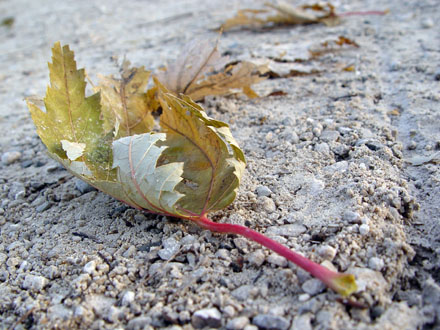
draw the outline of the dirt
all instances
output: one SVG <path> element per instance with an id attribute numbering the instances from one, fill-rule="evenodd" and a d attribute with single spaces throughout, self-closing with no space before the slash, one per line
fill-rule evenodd
<path id="1" fill-rule="evenodd" d="M 439 112 L 440 90 L 440 35 L 436 26 L 440 13 L 436 1 L 413 2 L 389 1 L 386 9 L 380 1 L 334 1 L 338 12 L 390 9 L 388 16 L 349 16 L 338 26 L 313 25 L 270 29 L 245 29 L 223 33 L 219 49 L 236 59 L 269 62 L 277 74 L 253 87 L 262 97 L 252 100 L 238 94 L 222 97 L 209 97 L 201 104 L 210 116 L 229 123 L 233 134 L 247 157 L 247 166 L 237 199 L 228 208 L 211 216 L 216 221 L 242 224 L 258 230 L 318 262 L 356 275 L 359 288 L 353 298 L 364 306 L 354 306 L 281 257 L 242 238 L 205 232 L 189 222 L 138 212 L 81 183 L 47 156 L 23 99 L 31 95 L 43 95 L 48 82 L 47 64 L 52 44 L 58 40 L 74 49 L 79 67 L 85 67 L 92 81 L 100 74 L 118 73 L 117 63 L 125 56 L 135 65 L 154 70 L 175 58 L 185 42 L 197 37 L 217 37 L 212 30 L 241 8 L 259 8 L 264 1 L 77 1 L 73 2 L 0 0 L 1 21 L 12 16 L 12 24 L 0 26 L 0 135 L 1 229 L 0 254 L 0 317 L 1 329 L 106 329 L 199 328 L 258 329 L 432 329 L 440 327 L 440 262 L 439 189 L 440 171 L 437 157 L 416 166 L 412 163 L 440 150 Z M 355 41 L 360 47 L 343 47 L 311 59 L 307 50 L 341 35 Z M 282 90 L 286 95 L 264 96 Z"/>

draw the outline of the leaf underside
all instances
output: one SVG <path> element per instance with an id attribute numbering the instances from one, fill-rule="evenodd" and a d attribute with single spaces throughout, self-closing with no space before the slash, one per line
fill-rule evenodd
<path id="1" fill-rule="evenodd" d="M 51 83 L 44 100 L 45 111 L 41 109 L 29 98 L 27 102 L 38 133 L 52 157 L 60 162 L 72 173 L 97 188 L 134 207 L 157 213 L 185 218 L 197 217 L 212 211 L 222 209 L 234 200 L 245 164 L 244 155 L 233 138 L 227 124 L 208 117 L 202 108 L 186 96 L 178 97 L 172 94 L 156 78 L 154 87 L 146 90 L 150 73 L 142 68 L 131 68 L 124 62 L 120 78 L 101 77 L 99 86 L 93 87 L 97 93 L 89 97 L 84 96 L 86 84 L 84 70 L 76 68 L 73 53 L 68 46 L 61 47 L 57 42 L 53 48 L 53 61 L 49 65 Z M 152 114 L 159 106 L 163 109 L 159 121 L 161 132 L 152 131 L 155 124 Z"/>

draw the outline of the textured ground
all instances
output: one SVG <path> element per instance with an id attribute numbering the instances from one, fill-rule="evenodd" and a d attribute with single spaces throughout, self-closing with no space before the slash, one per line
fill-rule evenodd
<path id="1" fill-rule="evenodd" d="M 438 154 L 432 161 L 414 167 L 409 161 L 440 152 L 440 34 L 435 22 L 440 20 L 437 1 L 388 1 L 389 16 L 350 17 L 334 28 L 316 25 L 255 31 L 247 30 L 223 33 L 220 48 L 234 59 L 271 60 L 278 71 L 320 72 L 264 81 L 254 89 L 263 96 L 280 89 L 288 94 L 250 100 L 239 96 L 209 98 L 202 104 L 210 116 L 228 122 L 249 163 L 236 201 L 229 208 L 214 215 L 214 220 L 243 224 L 264 233 L 315 260 L 356 274 L 360 288 L 354 297 L 369 307 L 364 309 L 347 306 L 338 301 L 337 296 L 286 260 L 241 238 L 212 234 L 187 223 L 141 213 L 86 187 L 48 158 L 36 132 L 23 99 L 31 94 L 43 95 L 47 86 L 50 49 L 55 40 L 70 44 L 80 67 L 86 67 L 92 81 L 98 74 L 116 73 L 115 57 L 126 57 L 135 65 L 154 69 L 175 58 L 184 44 L 196 36 L 216 36 L 211 30 L 242 7 L 261 6 L 264 1 L 76 1 L 72 2 L 1 0 L 0 19 L 14 17 L 12 27 L 0 26 L 0 178 L 1 186 L 0 231 L 0 322 L 2 328 L 28 329 L 182 328 L 209 327 L 236 329 L 411 329 L 440 327 L 440 242 L 439 207 L 440 203 Z M 332 52 L 311 61 L 306 49 L 342 35 L 356 41 L 361 47 Z M 381 1 L 335 1 L 339 11 L 383 9 Z M 342 70 L 353 65 L 354 71 Z"/>

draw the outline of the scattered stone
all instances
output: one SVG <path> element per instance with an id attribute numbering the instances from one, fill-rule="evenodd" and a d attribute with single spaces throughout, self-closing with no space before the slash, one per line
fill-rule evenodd
<path id="1" fill-rule="evenodd" d="M 347 211 L 343 214 L 342 218 L 345 222 L 350 223 L 357 223 L 361 222 L 359 213 L 351 211 Z"/>
<path id="2" fill-rule="evenodd" d="M 347 171 L 348 169 L 348 162 L 346 161 L 340 161 L 325 167 L 322 170 L 330 174 L 339 173 L 343 173 Z"/>
<path id="3" fill-rule="evenodd" d="M 320 143 L 315 146 L 315 151 L 319 152 L 323 154 L 328 155 L 330 152 L 330 148 L 328 144 L 324 142 L 322 143 Z"/>
<path id="4" fill-rule="evenodd" d="M 180 243 L 173 238 L 172 237 L 163 241 L 163 249 L 159 250 L 158 254 L 161 259 L 166 261 L 169 260 L 179 251 L 180 247 Z"/>
<path id="5" fill-rule="evenodd" d="M 327 260 L 333 260 L 336 255 L 337 250 L 334 248 L 328 245 L 321 245 L 318 250 L 318 254 L 323 258 Z"/>
<path id="6" fill-rule="evenodd" d="M 265 212 L 269 214 L 275 212 L 276 210 L 276 206 L 274 202 L 271 198 L 263 196 L 264 197 L 260 197 L 259 200 L 260 204 Z"/>
<path id="7" fill-rule="evenodd" d="M 83 271 L 88 274 L 93 274 L 96 270 L 96 262 L 97 261 L 93 260 L 89 262 L 83 267 Z"/>
<path id="8" fill-rule="evenodd" d="M 361 292 L 367 290 L 371 290 L 375 292 L 381 292 L 385 290 L 387 286 L 387 283 L 383 276 L 380 272 L 372 270 L 367 268 L 351 267 L 345 272 L 352 274 L 356 277 L 356 281 L 358 288 L 357 292 Z"/>
<path id="9" fill-rule="evenodd" d="M 49 209 L 52 205 L 50 202 L 46 201 L 45 202 L 38 206 L 37 206 L 35 210 L 40 213 L 45 211 Z"/>
<path id="10" fill-rule="evenodd" d="M 133 245 L 131 245 L 123 254 L 122 256 L 125 258 L 130 258 L 134 256 L 135 256 L 135 255 L 137 251 L 136 247 Z"/>
<path id="11" fill-rule="evenodd" d="M 2 154 L 1 159 L 2 163 L 6 165 L 9 165 L 19 160 L 22 156 L 21 152 L 17 151 L 10 151 Z"/>
<path id="12" fill-rule="evenodd" d="M 325 284 L 319 280 L 315 278 L 312 278 L 303 283 L 301 287 L 302 287 L 303 291 L 311 296 L 314 296 L 324 291 L 326 288 Z"/>
<path id="13" fill-rule="evenodd" d="M 429 29 L 433 27 L 434 26 L 434 22 L 431 18 L 427 18 L 422 21 L 422 27 L 425 29 Z"/>
<path id="14" fill-rule="evenodd" d="M 295 317 L 293 321 L 291 329 L 306 330 L 313 330 L 311 322 L 312 320 L 312 316 L 310 313 L 306 313 Z"/>
<path id="15" fill-rule="evenodd" d="M 304 225 L 300 224 L 288 224 L 286 225 L 276 226 L 272 226 L 267 228 L 265 234 L 268 235 L 280 236 L 293 237 L 299 236 L 307 231 L 307 229 Z"/>
<path id="16" fill-rule="evenodd" d="M 14 200 L 22 199 L 24 198 L 26 194 L 26 190 L 24 184 L 20 182 L 12 182 L 12 183 L 9 187 L 8 198 Z"/>
<path id="17" fill-rule="evenodd" d="M 255 316 L 252 321 L 252 323 L 258 327 L 259 329 L 276 330 L 287 330 L 290 324 L 288 320 L 283 317 L 274 315 L 266 314 L 262 314 Z"/>
<path id="18" fill-rule="evenodd" d="M 381 271 L 382 269 L 385 265 L 384 261 L 382 259 L 375 257 L 373 257 L 368 260 L 368 268 L 369 266 L 372 270 Z"/>
<path id="19" fill-rule="evenodd" d="M 44 287 L 48 284 L 49 280 L 42 276 L 30 275 L 31 274 L 27 275 L 26 276 L 22 285 L 23 289 L 25 289 L 33 291 L 38 292 L 44 289 Z"/>
<path id="20" fill-rule="evenodd" d="M 325 142 L 333 142 L 337 141 L 340 135 L 341 134 L 337 131 L 330 130 L 326 130 L 322 132 L 319 139 Z"/>
<path id="21" fill-rule="evenodd" d="M 416 142 L 412 140 L 413 141 L 410 141 L 407 147 L 408 150 L 415 150 L 417 147 L 417 142 Z"/>
<path id="22" fill-rule="evenodd" d="M 259 198 L 260 197 L 267 196 L 267 197 L 271 195 L 272 193 L 272 192 L 268 187 L 264 186 L 258 186 L 256 190 L 256 192 Z"/>
<path id="23" fill-rule="evenodd" d="M 226 327 L 226 329 L 235 330 L 239 330 L 243 329 L 249 324 L 249 320 L 248 317 L 242 316 L 230 320 L 227 324 Z"/>
<path id="24" fill-rule="evenodd" d="M 274 265 L 281 267 L 287 267 L 288 263 L 286 258 L 277 254 L 271 254 L 268 258 L 268 262 Z"/>
<path id="25" fill-rule="evenodd" d="M 134 318 L 129 321 L 127 326 L 127 330 L 138 330 L 149 329 L 147 328 L 151 325 L 152 321 L 151 317 L 147 316 L 141 316 Z"/>
<path id="26" fill-rule="evenodd" d="M 440 286 L 431 278 L 430 278 L 424 283 L 423 288 L 423 295 L 422 295 L 424 303 L 432 305 L 436 311 L 436 317 L 439 323 L 440 323 Z"/>
<path id="27" fill-rule="evenodd" d="M 363 236 L 367 235 L 369 233 L 370 229 L 369 225 L 367 224 L 363 224 L 359 226 L 359 233 Z"/>
<path id="28" fill-rule="evenodd" d="M 306 141 L 310 141 L 314 138 L 314 134 L 311 132 L 307 131 L 307 132 L 302 133 L 299 138 L 301 139 L 299 140 Z"/>
<path id="29" fill-rule="evenodd" d="M 368 139 L 359 139 L 356 143 L 355 145 L 358 147 L 363 145 L 367 146 L 370 150 L 375 151 L 382 149 L 384 147 L 383 144 L 376 140 L 366 138 Z"/>
<path id="30" fill-rule="evenodd" d="M 128 306 L 134 301 L 135 297 L 135 293 L 132 291 L 129 291 L 125 292 L 121 300 L 122 307 L 123 306 Z"/>
<path id="31" fill-rule="evenodd" d="M 204 309 L 196 311 L 193 315 L 192 318 L 192 323 L 195 328 L 202 328 L 206 327 L 219 328 L 221 325 L 221 314 L 218 310 L 217 308 L 207 308 L 209 309 Z"/>
<path id="32" fill-rule="evenodd" d="M 96 191 L 96 188 L 95 188 L 87 183 L 77 178 L 75 178 L 75 187 L 81 194 L 85 194 L 92 191 Z"/>
<path id="33" fill-rule="evenodd" d="M 245 257 L 250 264 L 254 266 L 259 267 L 264 263 L 265 259 L 265 255 L 262 249 L 259 249 L 255 251 L 245 256 Z"/>
<path id="34" fill-rule="evenodd" d="M 68 308 L 62 304 L 56 304 L 48 308 L 48 313 L 47 313 L 49 317 L 52 321 L 60 320 L 62 321 L 66 321 L 70 319 L 73 313 L 71 309 Z"/>
<path id="35" fill-rule="evenodd" d="M 244 301 L 251 297 L 254 287 L 255 286 L 249 285 L 243 285 L 239 287 L 231 292 L 231 295 L 235 298 L 240 301 Z"/>

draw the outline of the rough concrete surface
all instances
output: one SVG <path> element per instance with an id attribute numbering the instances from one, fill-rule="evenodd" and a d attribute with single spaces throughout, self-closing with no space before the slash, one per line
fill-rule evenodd
<path id="1" fill-rule="evenodd" d="M 335 27 L 315 25 L 256 30 L 244 29 L 223 34 L 219 48 L 233 58 L 258 61 L 271 59 L 277 70 L 305 72 L 288 77 L 268 79 L 254 87 L 261 96 L 280 89 L 288 94 L 250 99 L 241 96 L 209 97 L 202 104 L 210 116 L 228 122 L 248 161 L 247 167 L 236 202 L 213 216 L 214 220 L 243 224 L 264 233 L 316 261 L 356 275 L 359 289 L 354 298 L 368 308 L 359 308 L 342 303 L 338 296 L 295 266 L 258 245 L 231 235 L 212 234 L 191 224 L 130 209 L 102 193 L 87 188 L 47 156 L 26 108 L 24 97 L 44 94 L 47 85 L 50 48 L 56 40 L 72 46 L 79 66 L 86 68 L 92 82 L 98 74 L 118 73 L 115 57 L 128 59 L 135 65 L 154 70 L 175 58 L 185 42 L 200 36 L 217 37 L 213 29 L 241 8 L 260 8 L 265 1 L 170 1 L 117 1 L 113 0 L 45 1 L 1 0 L 0 19 L 14 17 L 12 26 L 0 26 L 0 195 L 0 327 L 8 329 L 150 329 L 154 328 L 305 329 L 427 329 L 440 327 L 440 295 L 439 156 L 414 167 L 411 162 L 440 152 L 440 33 L 436 22 L 440 21 L 439 1 L 387 1 L 388 16 L 351 16 Z M 306 49 L 342 35 L 355 41 L 360 47 L 347 47 L 310 60 Z M 338 12 L 385 9 L 382 1 L 334 1 Z"/>

